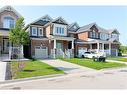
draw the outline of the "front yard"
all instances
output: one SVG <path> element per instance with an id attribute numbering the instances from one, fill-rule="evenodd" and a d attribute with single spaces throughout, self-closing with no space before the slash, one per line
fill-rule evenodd
<path id="1" fill-rule="evenodd" d="M 102 69 L 108 68 L 121 67 L 127 66 L 126 64 L 117 63 L 113 62 L 95 62 L 91 59 L 82 59 L 76 58 L 73 58 L 69 59 L 61 59 L 61 60 L 69 62 L 83 66 L 95 69 L 99 70 Z"/>
<path id="2" fill-rule="evenodd" d="M 120 61 L 127 62 L 127 58 L 119 57 L 109 57 L 108 60 L 113 60 Z"/>
<path id="3" fill-rule="evenodd" d="M 11 66 L 12 76 L 13 79 L 24 78 L 33 77 L 37 76 L 41 76 L 55 74 L 64 74 L 64 72 L 55 68 L 44 63 L 37 60 L 38 61 L 34 61 L 30 60 L 31 61 L 19 62 L 20 63 L 16 62 L 11 62 Z M 20 71 L 18 68 L 18 66 L 20 66 L 22 63 L 24 66 L 23 70 Z M 20 65 L 18 65 L 19 63 Z"/>

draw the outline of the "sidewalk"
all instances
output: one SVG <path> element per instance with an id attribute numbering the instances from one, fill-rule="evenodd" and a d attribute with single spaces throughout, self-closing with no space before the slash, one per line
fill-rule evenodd
<path id="1" fill-rule="evenodd" d="M 4 81 L 5 80 L 6 70 L 7 62 L 1 62 L 0 60 L 0 81 Z"/>
<path id="2" fill-rule="evenodd" d="M 86 67 L 85 67 L 71 63 L 57 59 L 44 59 L 46 60 L 41 60 L 42 62 L 47 63 L 47 64 L 57 68 L 64 71 L 65 73 L 69 74 L 76 73 L 87 72 L 91 72 L 96 71 L 96 70 Z"/>
<path id="3" fill-rule="evenodd" d="M 108 62 L 113 62 L 120 63 L 127 64 L 127 62 L 120 61 L 112 60 L 105 60 Z"/>

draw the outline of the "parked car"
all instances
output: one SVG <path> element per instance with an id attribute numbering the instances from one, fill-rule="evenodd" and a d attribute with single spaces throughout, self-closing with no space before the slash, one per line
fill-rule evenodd
<path id="1" fill-rule="evenodd" d="M 83 53 L 81 57 L 84 58 L 88 58 L 101 57 L 106 57 L 106 54 L 103 52 L 96 53 L 94 52 L 84 52 L 84 55 Z"/>

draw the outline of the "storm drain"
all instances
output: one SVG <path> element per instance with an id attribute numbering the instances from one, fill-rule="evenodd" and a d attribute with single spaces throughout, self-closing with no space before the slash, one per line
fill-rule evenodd
<path id="1" fill-rule="evenodd" d="M 95 78 L 95 76 L 83 75 L 79 77 L 83 77 L 90 78 Z"/>
<path id="2" fill-rule="evenodd" d="M 104 72 L 104 74 L 113 74 L 115 73 L 108 72 Z"/>
<path id="3" fill-rule="evenodd" d="M 127 70 L 121 70 L 118 72 L 127 72 Z"/>
<path id="4" fill-rule="evenodd" d="M 14 87 L 11 89 L 16 90 L 20 90 L 22 88 L 20 87 Z"/>

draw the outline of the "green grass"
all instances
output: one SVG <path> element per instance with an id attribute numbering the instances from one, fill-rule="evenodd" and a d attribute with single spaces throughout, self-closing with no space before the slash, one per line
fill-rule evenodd
<path id="1" fill-rule="evenodd" d="M 61 59 L 61 60 L 69 62 L 83 66 L 91 68 L 98 70 L 108 68 L 118 67 L 122 67 L 127 66 L 126 64 L 117 63 L 109 62 L 95 62 L 91 59 L 82 59 L 76 58 L 73 58 L 69 59 Z"/>
<path id="2" fill-rule="evenodd" d="M 120 61 L 127 62 L 127 58 L 117 57 L 109 57 L 108 60 L 113 60 Z"/>
<path id="3" fill-rule="evenodd" d="M 13 79 L 24 78 L 33 77 L 37 76 L 41 76 L 55 74 L 64 74 L 64 72 L 55 68 L 44 63 L 37 60 L 38 61 L 34 61 L 30 60 L 32 61 L 18 62 L 20 63 L 16 62 L 11 62 L 11 68 L 12 72 L 13 76 L 12 74 L 13 78 L 12 76 Z M 23 70 L 20 71 L 18 68 L 18 64 L 24 64 L 24 66 Z"/>

